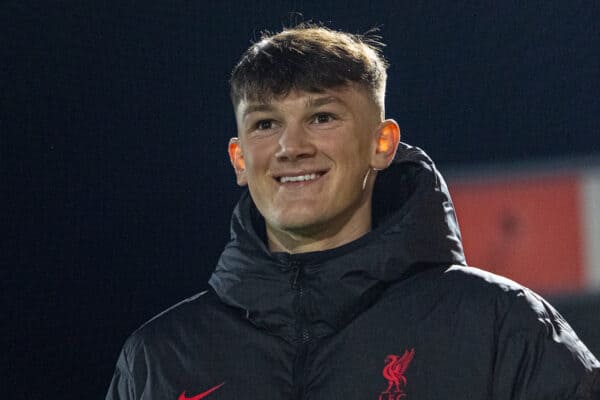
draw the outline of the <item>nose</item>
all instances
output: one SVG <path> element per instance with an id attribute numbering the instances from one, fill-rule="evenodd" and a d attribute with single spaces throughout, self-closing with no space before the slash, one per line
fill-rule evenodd
<path id="1" fill-rule="evenodd" d="M 279 161 L 295 161 L 299 159 L 311 157 L 315 155 L 316 149 L 310 138 L 304 128 L 299 124 L 288 124 L 282 133 L 279 140 L 279 151 L 275 154 Z"/>

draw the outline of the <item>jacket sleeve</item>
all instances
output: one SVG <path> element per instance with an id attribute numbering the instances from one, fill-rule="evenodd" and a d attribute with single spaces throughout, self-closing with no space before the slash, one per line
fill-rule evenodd
<path id="1" fill-rule="evenodd" d="M 135 394 L 134 381 L 128 365 L 125 347 L 121 352 L 117 361 L 114 374 L 111 381 L 106 398 L 106 400 L 132 400 L 136 399 Z"/>
<path id="2" fill-rule="evenodd" d="M 499 323 L 497 341 L 498 349 L 494 370 L 493 399 L 595 400 L 600 399 L 600 363 L 580 340 L 570 326 L 552 306 L 539 296 L 527 289 L 518 292 L 504 317 Z"/>

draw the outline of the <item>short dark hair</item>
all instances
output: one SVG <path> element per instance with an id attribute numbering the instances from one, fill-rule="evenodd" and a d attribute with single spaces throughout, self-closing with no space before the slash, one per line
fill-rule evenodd
<path id="1" fill-rule="evenodd" d="M 383 115 L 386 80 L 387 63 L 381 52 L 383 45 L 372 32 L 362 35 L 347 33 L 312 24 L 303 23 L 292 28 L 287 28 L 277 34 L 263 33 L 261 40 L 247 49 L 234 69 L 230 80 L 231 90 L 230 94 L 235 109 L 242 99 L 254 101 L 267 101 L 274 97 L 284 96 L 293 90 L 302 90 L 312 92 L 317 92 L 354 83 L 365 89 L 379 106 Z"/>

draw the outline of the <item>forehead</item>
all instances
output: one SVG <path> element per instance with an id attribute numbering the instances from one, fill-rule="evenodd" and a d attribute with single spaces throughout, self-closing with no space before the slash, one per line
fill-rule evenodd
<path id="1" fill-rule="evenodd" d="M 349 85 L 330 89 L 325 89 L 317 91 L 294 90 L 284 95 L 276 96 L 274 95 L 259 99 L 251 99 L 245 98 L 241 100 L 235 109 L 235 113 L 238 120 L 242 120 L 250 114 L 262 111 L 270 111 L 289 106 L 308 109 L 315 108 L 328 104 L 338 104 L 349 108 L 364 107 L 366 103 L 372 102 L 368 92 L 362 88 L 355 85 Z"/>

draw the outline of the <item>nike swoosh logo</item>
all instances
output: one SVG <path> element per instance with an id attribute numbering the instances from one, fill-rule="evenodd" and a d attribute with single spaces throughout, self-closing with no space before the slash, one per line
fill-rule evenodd
<path id="1" fill-rule="evenodd" d="M 197 395 L 191 397 L 187 397 L 185 393 L 185 391 L 179 396 L 178 400 L 199 400 L 207 396 L 218 389 L 226 383 L 224 382 L 208 390 Z"/>

